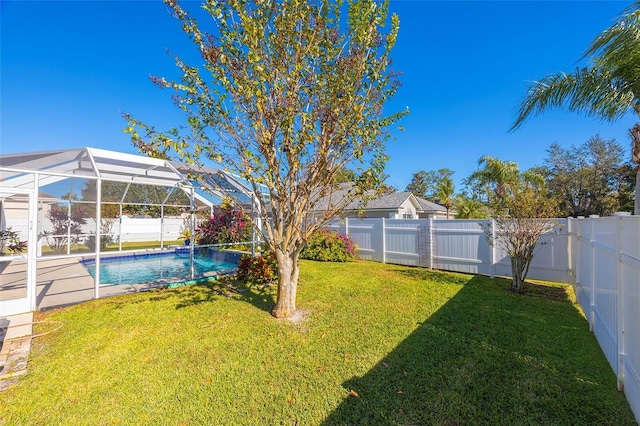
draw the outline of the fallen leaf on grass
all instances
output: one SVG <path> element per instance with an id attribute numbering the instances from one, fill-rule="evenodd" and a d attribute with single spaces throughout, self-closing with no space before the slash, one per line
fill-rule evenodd
<path id="1" fill-rule="evenodd" d="M 356 397 L 360 398 L 359 397 L 359 393 L 352 389 L 351 389 L 349 393 L 349 395 Z"/>

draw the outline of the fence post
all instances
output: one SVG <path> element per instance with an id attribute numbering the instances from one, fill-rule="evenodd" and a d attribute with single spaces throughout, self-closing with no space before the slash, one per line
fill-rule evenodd
<path id="1" fill-rule="evenodd" d="M 496 238 L 495 236 L 497 232 L 495 221 L 492 217 L 490 225 L 491 228 L 490 237 L 491 240 L 488 242 L 490 246 L 490 277 L 491 279 L 495 278 L 496 252 L 495 254 L 496 247 L 495 249 Z"/>
<path id="2" fill-rule="evenodd" d="M 433 269 L 434 259 L 434 232 L 433 217 L 429 217 L 428 240 L 428 266 L 431 271 Z"/>
<path id="3" fill-rule="evenodd" d="M 381 218 L 381 224 L 382 244 L 382 264 L 386 263 L 386 239 L 385 222 L 385 218 Z"/>
<path id="4" fill-rule="evenodd" d="M 575 291 L 575 276 L 573 272 L 573 255 L 571 234 L 572 232 L 572 218 L 568 217 L 567 220 L 567 236 L 566 240 L 567 244 L 567 283 L 572 286 Z"/>
<path id="5" fill-rule="evenodd" d="M 581 267 L 581 241 L 580 243 L 581 235 L 582 225 L 579 219 L 572 219 L 573 223 L 572 228 L 574 235 L 576 245 L 576 249 L 573 255 L 574 282 L 574 290 L 575 286 L 581 283 L 581 275 L 580 271 Z"/>
<path id="6" fill-rule="evenodd" d="M 349 237 L 349 228 L 348 223 L 349 219 L 347 216 L 345 219 L 345 224 L 344 235 L 348 237 Z"/>
<path id="7" fill-rule="evenodd" d="M 590 331 L 594 333 L 595 315 L 595 273 L 596 269 L 595 265 L 596 259 L 596 252 L 594 235 L 595 233 L 595 222 L 594 217 L 590 216 L 588 220 L 589 220 L 590 230 L 590 236 L 589 240 L 590 244 L 590 258 L 591 262 L 590 269 L 590 302 L 589 323 Z"/>
<path id="8" fill-rule="evenodd" d="M 617 218 L 616 252 L 617 262 L 617 311 L 618 333 L 617 337 L 618 349 L 618 365 L 617 386 L 619 391 L 622 391 L 624 387 L 625 375 L 624 359 L 625 357 L 625 331 L 624 327 L 625 311 L 625 297 L 623 252 L 624 248 L 623 241 L 624 236 L 623 225 L 623 217 L 616 214 Z"/>

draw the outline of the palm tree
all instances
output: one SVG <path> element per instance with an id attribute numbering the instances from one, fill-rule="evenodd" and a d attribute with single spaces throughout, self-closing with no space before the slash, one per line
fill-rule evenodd
<path id="1" fill-rule="evenodd" d="M 456 198 L 455 202 L 455 206 L 457 211 L 455 218 L 460 219 L 484 219 L 489 217 L 488 211 L 483 203 L 475 199 L 466 196 L 460 193 Z"/>
<path id="2" fill-rule="evenodd" d="M 439 201 L 446 209 L 447 219 L 449 218 L 450 209 L 453 204 L 452 198 L 454 193 L 454 185 L 453 180 L 449 177 L 444 177 L 438 184 L 437 192 Z"/>
<path id="3" fill-rule="evenodd" d="M 509 161 L 503 161 L 497 158 L 492 157 L 488 155 L 484 155 L 478 162 L 479 166 L 484 166 L 483 168 L 476 171 L 471 175 L 471 178 L 477 180 L 481 185 L 489 188 L 498 199 L 503 199 L 508 187 L 518 181 L 519 172 L 519 168 L 517 163 Z"/>
<path id="4" fill-rule="evenodd" d="M 640 120 L 640 1 L 635 1 L 620 17 L 617 22 L 594 39 L 582 58 L 591 61 L 588 66 L 578 68 L 572 73 L 560 73 L 547 75 L 541 81 L 535 82 L 529 87 L 528 92 L 520 107 L 518 116 L 511 129 L 512 131 L 520 127 L 528 117 L 539 114 L 551 107 L 560 107 L 611 122 L 618 120 L 630 112 L 634 112 Z M 629 131 L 632 142 L 632 161 L 639 166 L 636 170 L 636 190 L 634 214 L 640 214 L 640 125 L 636 123 Z"/>

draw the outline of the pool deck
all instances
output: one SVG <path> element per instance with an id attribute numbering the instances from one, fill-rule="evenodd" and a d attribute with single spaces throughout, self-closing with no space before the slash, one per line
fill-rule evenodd
<path id="1" fill-rule="evenodd" d="M 42 310 L 71 305 L 94 299 L 95 295 L 94 279 L 80 263 L 80 258 L 68 258 L 66 259 L 46 259 L 38 260 L 37 266 L 36 303 L 36 310 Z M 25 269 L 18 266 L 9 265 L 2 273 L 0 280 L 0 297 L 4 300 L 25 296 L 26 290 Z M 122 285 L 102 285 L 99 289 L 99 298 L 138 291 L 160 286 L 159 282 L 146 284 Z"/>
<path id="2" fill-rule="evenodd" d="M 36 287 L 36 310 L 43 310 L 71 305 L 95 299 L 96 293 L 94 279 L 87 270 L 80 262 L 83 258 L 50 259 L 41 259 L 37 260 Z M 0 300 L 14 299 L 26 296 L 26 273 L 24 263 L 12 262 L 0 274 Z M 189 277 L 180 279 L 168 279 L 138 284 L 99 285 L 98 294 L 100 298 L 121 294 L 138 292 L 166 286 L 172 282 L 187 281 Z M 220 275 L 231 272 L 227 271 L 213 271 L 197 276 L 196 279 Z"/>

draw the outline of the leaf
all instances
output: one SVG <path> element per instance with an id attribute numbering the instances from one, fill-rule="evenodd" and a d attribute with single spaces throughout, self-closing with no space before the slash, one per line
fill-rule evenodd
<path id="1" fill-rule="evenodd" d="M 353 396 L 358 398 L 360 397 L 357 391 L 356 391 L 352 389 L 351 389 L 349 393 L 350 396 Z"/>

